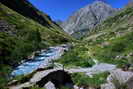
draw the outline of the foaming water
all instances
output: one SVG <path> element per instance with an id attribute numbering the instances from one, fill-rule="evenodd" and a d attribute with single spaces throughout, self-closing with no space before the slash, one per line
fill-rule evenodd
<path id="1" fill-rule="evenodd" d="M 51 47 L 46 51 L 42 52 L 32 60 L 25 62 L 18 66 L 11 74 L 13 76 L 23 75 L 28 74 L 32 72 L 40 67 L 41 67 L 41 68 L 49 65 L 50 61 L 57 59 L 63 54 L 65 49 L 68 49 L 61 46 L 57 46 L 55 47 Z"/>

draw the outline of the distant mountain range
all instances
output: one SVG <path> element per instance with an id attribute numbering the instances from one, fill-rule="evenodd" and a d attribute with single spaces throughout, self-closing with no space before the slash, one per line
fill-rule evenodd
<path id="1" fill-rule="evenodd" d="M 88 5 L 83 8 L 82 8 L 77 11 L 65 21 L 61 24 L 61 26 L 64 30 L 65 31 L 70 34 L 77 38 L 81 37 L 86 34 L 86 33 L 92 29 L 98 24 L 104 20 L 108 17 L 113 15 L 119 10 L 115 8 L 113 8 L 109 5 L 108 4 L 101 1 L 96 1 L 94 2 L 93 3 Z"/>

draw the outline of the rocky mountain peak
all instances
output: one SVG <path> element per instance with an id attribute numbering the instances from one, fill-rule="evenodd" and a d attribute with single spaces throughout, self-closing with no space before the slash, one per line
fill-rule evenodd
<path id="1" fill-rule="evenodd" d="M 82 36 L 91 29 L 92 29 L 98 24 L 104 20 L 108 17 L 114 15 L 114 14 L 117 10 L 116 8 L 112 8 L 111 6 L 104 2 L 100 1 L 97 1 L 93 2 L 93 3 L 86 6 L 80 9 L 71 16 L 64 22 L 63 22 L 62 26 L 64 30 L 65 31 L 70 34 L 77 37 L 81 37 Z"/>

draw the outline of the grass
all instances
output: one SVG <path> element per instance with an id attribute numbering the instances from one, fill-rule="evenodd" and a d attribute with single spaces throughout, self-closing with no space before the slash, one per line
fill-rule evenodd
<path id="1" fill-rule="evenodd" d="M 58 60 L 55 62 L 58 62 L 62 64 L 66 67 L 90 67 L 94 65 L 95 64 L 90 57 L 88 53 L 88 48 L 84 47 L 84 45 L 80 44 L 81 45 L 77 45 L 72 49 L 70 49 L 70 51 L 66 53 L 64 53 L 66 54 L 62 56 L 64 57 L 62 57 Z"/>
<path id="2" fill-rule="evenodd" d="M 104 73 L 96 74 L 92 77 L 90 77 L 86 75 L 83 73 L 76 73 L 72 74 L 72 78 L 74 82 L 77 86 L 87 86 L 96 87 L 100 87 L 101 84 L 106 83 L 106 79 L 109 74 L 110 73 L 106 72 Z"/>
<path id="3" fill-rule="evenodd" d="M 129 60 L 127 56 L 128 56 L 129 53 L 133 52 L 133 46 L 132 42 L 133 44 L 133 40 L 132 38 L 133 32 L 130 33 L 125 35 L 126 36 L 119 37 L 113 40 L 108 41 L 109 45 L 105 46 L 99 45 L 101 46 L 97 45 L 91 46 L 91 50 L 89 50 L 93 53 L 93 57 L 100 61 L 100 62 L 104 62 L 119 65 L 117 66 L 121 66 L 125 64 L 128 64 L 128 60 Z M 122 57 L 118 59 L 117 56 L 121 56 Z"/>

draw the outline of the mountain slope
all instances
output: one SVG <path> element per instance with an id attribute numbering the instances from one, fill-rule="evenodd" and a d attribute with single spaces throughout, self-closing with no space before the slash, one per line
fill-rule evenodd
<path id="1" fill-rule="evenodd" d="M 102 23 L 98 26 L 90 33 L 84 39 L 84 41 L 88 43 L 88 46 L 93 57 L 98 60 L 102 62 L 104 62 L 116 64 L 120 66 L 123 66 L 125 64 L 132 64 L 133 62 L 132 58 L 133 50 L 133 37 L 132 39 L 133 31 L 133 21 L 132 23 L 133 17 L 133 8 L 131 7 L 127 7 L 129 8 L 125 8 L 121 11 L 115 16 L 109 18 Z"/>
<path id="2" fill-rule="evenodd" d="M 49 28 L 41 25 L 36 22 L 33 21 L 33 20 L 26 18 L 23 16 L 17 13 L 12 10 L 1 4 L 0 3 L 0 8 L 1 10 L 0 15 L 1 25 L 4 27 L 5 26 L 5 31 L 2 31 L 2 28 L 1 31 L 1 32 L 5 34 L 5 33 L 10 35 L 13 36 L 22 36 L 22 37 L 26 35 L 25 33 L 31 32 L 30 33 L 33 31 L 39 31 L 41 36 L 42 42 L 43 42 L 48 45 L 49 43 L 49 45 L 60 44 L 62 40 L 63 41 L 64 39 L 64 43 L 66 40 L 66 43 L 69 39 L 70 38 L 71 40 L 71 37 L 70 37 L 66 34 L 62 32 L 57 29 L 51 28 L 53 27 Z M 6 28 L 7 30 L 9 27 L 9 31 L 10 32 L 6 31 Z M 4 22 L 8 24 L 10 24 L 8 25 L 10 26 L 4 24 Z M 7 29 L 6 27 L 6 26 L 8 27 Z M 35 39 L 34 37 L 33 40 Z"/>
<path id="3" fill-rule="evenodd" d="M 118 10 L 114 8 L 113 8 L 109 5 L 101 1 L 97 1 L 91 4 L 86 6 L 87 7 L 82 8 L 76 12 L 69 18 L 68 19 L 68 20 L 63 23 L 62 26 L 65 31 L 70 34 L 73 35 L 73 36 L 78 38 L 81 37 L 90 30 L 92 29 L 98 24 L 102 21 L 106 19 L 108 17 L 114 15 L 114 13 Z"/>
<path id="4" fill-rule="evenodd" d="M 20 1 L 16 0 L 9 0 L 11 1 L 7 0 L 1 0 L 0 2 L 10 8 L 26 17 L 30 18 L 45 26 L 50 27 L 50 26 L 54 28 L 55 27 L 59 27 L 53 22 L 52 22 L 51 18 L 46 14 L 42 12 L 35 8 L 32 4 L 27 1 L 29 0 L 18 0 Z"/>
<path id="5" fill-rule="evenodd" d="M 4 87 L 9 78 L 9 73 L 11 72 L 12 68 L 16 66 L 18 64 L 24 59 L 35 51 L 46 48 L 49 46 L 52 46 L 62 44 L 69 42 L 70 42 L 74 39 L 72 37 L 63 32 L 63 30 L 52 22 L 50 23 L 47 22 L 47 25 L 42 25 L 35 21 L 20 14 L 9 8 L 1 3 L 0 4 L 0 78 L 1 76 L 0 83 L 0 89 L 3 89 L 3 85 Z M 47 17 L 46 19 L 48 19 Z"/>

